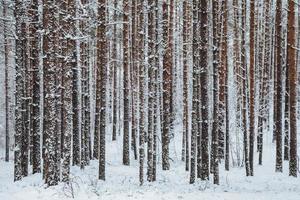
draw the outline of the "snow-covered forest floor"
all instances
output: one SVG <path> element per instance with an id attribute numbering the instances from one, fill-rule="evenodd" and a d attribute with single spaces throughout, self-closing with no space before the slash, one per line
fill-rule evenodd
<path id="1" fill-rule="evenodd" d="M 212 200 L 230 199 L 257 200 L 300 200 L 300 179 L 293 178 L 288 176 L 288 163 L 284 162 L 284 173 L 275 173 L 275 164 L 274 149 L 275 145 L 271 143 L 266 143 L 264 151 L 263 166 L 258 166 L 255 161 L 255 177 L 245 177 L 245 168 L 231 168 L 229 172 L 225 172 L 223 164 L 220 167 L 220 185 L 216 186 L 209 182 L 201 182 L 199 179 L 195 185 L 189 185 L 189 173 L 184 171 L 184 163 L 180 161 L 180 151 L 174 151 L 176 144 L 173 145 L 173 158 L 170 171 L 162 171 L 158 165 L 157 182 L 151 183 L 146 182 L 143 186 L 139 186 L 138 175 L 138 163 L 132 160 L 130 167 L 122 166 L 120 154 L 122 147 L 119 142 L 110 142 L 107 146 L 107 176 L 105 182 L 97 180 L 98 170 L 98 161 L 92 161 L 90 166 L 83 170 L 77 167 L 72 167 L 71 174 L 72 180 L 70 186 L 60 182 L 58 186 L 47 188 L 44 184 L 41 174 L 31 175 L 21 181 L 13 183 L 13 161 L 6 163 L 3 160 L 4 151 L 1 152 L 0 171 L 0 200 L 60 200 L 73 198 L 78 200 L 93 199 L 113 200 L 132 199 L 154 200 L 163 199 L 167 200 L 184 199 L 195 200 L 199 199 L 203 200 L 207 199 Z"/>

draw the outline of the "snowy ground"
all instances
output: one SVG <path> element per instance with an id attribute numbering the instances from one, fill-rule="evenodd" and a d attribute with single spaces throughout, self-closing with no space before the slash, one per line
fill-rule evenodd
<path id="1" fill-rule="evenodd" d="M 158 181 L 154 183 L 147 183 L 143 186 L 139 186 L 138 177 L 138 168 L 137 163 L 133 161 L 130 167 L 121 166 L 121 158 L 118 156 L 122 146 L 117 143 L 110 143 L 107 149 L 108 160 L 107 165 L 107 179 L 105 182 L 97 180 L 98 168 L 98 162 L 92 161 L 91 165 L 84 170 L 80 170 L 77 166 L 72 168 L 72 182 L 71 187 L 62 183 L 58 186 L 47 188 L 43 183 L 41 175 L 31 175 L 22 181 L 13 183 L 13 162 L 5 163 L 2 158 L 0 162 L 0 200 L 60 200 L 72 198 L 80 200 L 91 199 L 115 200 L 130 199 L 156 200 L 160 199 L 171 200 L 182 199 L 195 200 L 199 199 L 203 200 L 207 199 L 212 200 L 230 199 L 257 200 L 277 200 L 300 200 L 300 178 L 296 179 L 288 176 L 288 166 L 285 162 L 284 169 L 284 173 L 274 173 L 274 159 L 273 155 L 275 151 L 272 144 L 264 151 L 264 166 L 255 165 L 255 177 L 245 177 L 245 172 L 244 168 L 232 168 L 229 172 L 225 172 L 222 165 L 220 175 L 220 186 L 215 186 L 209 182 L 202 182 L 200 181 L 193 185 L 188 184 L 189 174 L 184 171 L 184 164 L 179 161 L 173 161 L 171 171 L 165 172 L 158 170 Z"/>

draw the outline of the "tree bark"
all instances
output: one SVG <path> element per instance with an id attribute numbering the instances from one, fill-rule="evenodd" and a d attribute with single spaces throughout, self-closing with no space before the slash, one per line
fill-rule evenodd
<path id="1" fill-rule="evenodd" d="M 289 171 L 289 175 L 297 178 L 297 106 L 297 76 L 296 53 L 296 45 L 295 12 L 295 1 L 289 1 L 288 6 L 288 24 L 287 28 L 288 32 L 288 50 L 287 65 L 289 69 L 289 77 L 290 99 L 290 150 Z"/>

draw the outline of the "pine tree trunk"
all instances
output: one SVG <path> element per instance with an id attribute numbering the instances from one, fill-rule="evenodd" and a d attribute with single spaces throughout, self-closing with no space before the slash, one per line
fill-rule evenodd
<path id="1" fill-rule="evenodd" d="M 99 135 L 99 180 L 105 180 L 105 152 L 106 118 L 106 95 L 107 63 L 107 53 L 106 28 L 106 16 L 107 4 L 106 0 L 98 0 L 98 21 L 101 22 L 98 27 L 97 37 L 98 41 L 97 46 L 98 50 L 97 61 L 98 72 L 97 77 L 97 91 L 99 99 L 96 100 L 100 102 L 100 107 L 98 115 L 99 120 L 100 124 L 98 135 Z"/>
<path id="2" fill-rule="evenodd" d="M 129 72 L 129 62 L 130 64 L 129 48 L 129 4 L 128 0 L 124 0 L 123 3 L 123 23 L 124 21 L 123 30 L 123 65 L 124 69 L 123 73 L 124 97 L 124 110 L 123 139 L 123 163 L 124 165 L 128 165 L 130 164 L 129 149 L 130 135 L 129 137 L 130 119 L 130 106 L 129 97 L 130 99 L 129 91 L 130 87 Z"/>
<path id="3" fill-rule="evenodd" d="M 137 20 L 136 8 L 137 4 L 136 0 L 132 0 L 131 19 L 132 17 L 131 24 L 131 31 L 132 35 L 131 39 L 132 39 L 131 64 L 132 69 L 131 73 L 131 77 L 132 103 L 132 119 L 131 134 L 132 132 L 131 139 L 131 145 L 133 152 L 135 161 L 138 157 L 137 152 L 137 140 L 138 118 L 137 116 L 138 112 L 138 102 L 137 104 L 138 94 L 137 90 L 138 86 L 137 63 L 135 57 L 136 59 L 137 53 L 137 40 L 136 42 L 137 36 L 137 32 L 136 28 Z"/>
<path id="4" fill-rule="evenodd" d="M 219 77 L 218 75 L 219 71 L 219 34 L 220 30 L 218 26 L 219 26 L 219 5 L 217 1 L 213 1 L 212 5 L 213 25 L 213 43 L 214 47 L 213 52 L 213 121 L 212 130 L 211 149 L 212 147 L 211 154 L 211 171 L 214 175 L 214 184 L 219 184 L 219 130 L 219 97 L 218 99 L 219 93 L 219 83 L 218 85 Z M 221 140 L 224 139 L 224 135 L 220 135 Z"/>
<path id="5" fill-rule="evenodd" d="M 158 126 L 159 120 L 158 122 L 159 114 L 159 108 L 160 98 L 159 91 L 160 93 L 159 87 L 160 89 L 159 76 L 160 63 L 159 50 L 160 47 L 159 42 L 159 0 L 155 0 L 155 53 L 154 57 L 155 71 L 154 90 L 154 94 L 153 117 L 154 118 L 153 125 L 153 161 L 152 168 L 153 166 L 152 173 L 152 181 L 156 181 L 157 163 L 157 151 L 158 131 Z"/>
<path id="6" fill-rule="evenodd" d="M 15 43 L 16 55 L 15 59 L 16 67 L 15 72 L 16 70 L 16 87 L 15 98 L 16 96 L 15 103 L 15 140 L 14 163 L 14 181 L 21 180 L 23 176 L 22 161 L 22 138 L 25 133 L 23 119 L 24 113 L 23 115 L 24 103 L 24 95 L 25 72 L 25 68 L 24 63 L 26 62 L 24 57 L 25 37 L 25 31 L 26 25 L 24 19 L 24 15 L 25 11 L 24 8 L 23 1 L 17 0 L 15 2 L 15 7 L 16 33 L 17 39 Z"/>
<path id="7" fill-rule="evenodd" d="M 172 116 L 172 102 L 171 98 L 172 86 L 172 68 L 173 60 L 172 53 L 173 49 L 172 44 L 172 22 L 173 18 L 170 16 L 173 16 L 173 0 L 170 0 L 169 5 L 166 0 L 163 0 L 163 39 L 164 43 L 163 60 L 163 121 L 162 144 L 162 166 L 163 170 L 169 170 L 170 166 L 169 161 L 169 143 L 171 130 Z"/>
<path id="8" fill-rule="evenodd" d="M 281 0 L 277 0 L 276 9 L 276 20 L 275 24 L 276 28 L 276 50 L 275 59 L 276 65 L 274 66 L 277 70 L 276 71 L 276 79 L 277 79 L 275 87 L 276 89 L 276 109 L 275 122 L 276 144 L 276 172 L 282 172 L 282 73 L 281 75 L 282 67 L 281 46 L 282 42 L 281 23 L 281 14 L 282 4 Z"/>
<path id="9" fill-rule="evenodd" d="M 66 58 L 65 59 L 63 70 L 63 99 L 62 97 L 63 105 L 63 112 L 62 110 L 63 116 L 62 115 L 63 122 L 63 126 L 62 133 L 63 137 L 62 142 L 63 147 L 62 150 L 62 181 L 67 182 L 69 181 L 70 172 L 71 150 L 71 141 L 73 130 L 73 105 L 72 101 L 73 85 L 73 68 L 76 67 L 76 43 L 75 39 L 71 38 L 63 38 L 64 43 L 66 43 L 65 51 L 63 52 Z M 72 36 L 75 37 L 75 1 L 71 0 L 61 6 L 69 13 L 70 17 L 64 16 L 63 21 L 63 29 Z"/>
<path id="10" fill-rule="evenodd" d="M 289 108 L 290 98 L 289 79 L 289 67 L 290 66 L 286 65 L 286 71 L 285 88 L 285 95 L 284 120 L 284 160 L 289 160 L 289 149 L 290 131 L 290 123 L 289 125 L 290 112 Z"/>
<path id="11" fill-rule="evenodd" d="M 80 103 L 81 95 L 81 85 L 80 87 L 81 81 L 81 75 L 80 62 L 79 64 L 80 58 L 80 41 L 76 38 L 75 45 L 75 57 L 76 65 L 74 65 L 73 70 L 73 92 L 72 96 L 73 110 L 73 135 L 72 139 L 73 151 L 72 150 L 73 156 L 72 155 L 73 160 L 73 165 L 80 166 L 81 162 L 81 119 L 81 101 Z M 79 34 L 79 24 L 78 20 L 74 20 L 75 25 L 75 31 L 74 33 L 78 38 Z M 78 6 L 79 2 L 75 0 L 75 18 L 80 17 L 78 16 L 77 16 L 79 12 Z"/>
<path id="12" fill-rule="evenodd" d="M 250 119 L 249 123 L 250 127 L 249 138 L 249 156 L 250 172 L 250 176 L 253 176 L 253 167 L 254 147 L 254 143 L 255 115 L 254 111 L 255 97 L 255 64 L 254 60 L 255 52 L 255 2 L 254 0 L 250 0 L 250 67 L 250 115 Z"/>
<path id="13" fill-rule="evenodd" d="M 289 175 L 292 176 L 297 177 L 297 169 L 298 171 L 297 164 L 297 76 L 296 53 L 296 40 L 295 17 L 295 1 L 289 1 L 288 6 L 288 24 L 287 28 L 288 32 L 288 50 L 287 65 L 289 69 L 289 78 L 290 100 L 290 150 L 289 171 Z"/>
<path id="14" fill-rule="evenodd" d="M 189 65 L 188 61 L 189 57 L 189 47 L 188 43 L 190 42 L 190 25 L 191 21 L 190 16 L 190 2 L 186 0 L 183 3 L 183 34 L 183 69 L 184 67 L 183 82 L 184 86 L 183 87 L 183 96 L 184 94 L 183 101 L 184 105 L 183 118 L 183 137 L 182 142 L 183 140 L 182 147 L 182 161 L 185 161 L 185 167 L 186 171 L 189 171 L 189 159 L 190 161 L 189 154 L 189 104 L 188 96 L 189 84 L 188 85 L 189 77 Z"/>
<path id="15" fill-rule="evenodd" d="M 246 33 L 245 27 L 246 29 L 246 13 L 247 5 L 246 0 L 242 0 L 242 24 L 243 30 L 242 30 L 241 59 L 241 63 L 243 74 L 243 81 L 242 79 L 243 85 L 243 89 L 242 108 L 242 115 L 243 123 L 242 121 L 243 126 L 244 140 L 243 139 L 244 151 L 245 167 L 246 171 L 246 175 L 249 176 L 250 175 L 249 156 L 248 138 L 247 123 L 247 107 L 246 109 L 247 103 L 247 88 L 246 90 L 247 82 L 247 71 L 246 52 L 246 43 L 245 39 Z"/>
<path id="16" fill-rule="evenodd" d="M 25 22 L 24 29 L 25 36 L 23 49 L 24 51 L 24 60 L 25 76 L 25 87 L 24 91 L 25 95 L 24 101 L 23 116 L 24 129 L 24 133 L 22 136 L 22 145 L 21 149 L 22 155 L 22 164 L 23 176 L 28 176 L 29 155 L 30 137 L 30 100 L 31 102 L 30 85 L 31 73 L 29 57 L 30 57 L 29 46 L 28 22 L 26 18 Z M 25 9 L 27 9 L 27 5 L 23 4 L 25 5 Z M 27 13 L 25 16 L 27 17 Z"/>
<path id="17" fill-rule="evenodd" d="M 227 0 L 223 0 L 222 2 L 221 15 L 222 13 L 221 19 L 222 17 L 222 37 L 221 41 L 220 70 L 220 75 L 219 73 L 220 78 L 219 85 L 220 89 L 220 93 L 219 100 L 220 98 L 219 107 L 220 111 L 219 118 L 220 121 L 219 134 L 222 138 L 223 135 L 223 147 L 220 143 L 219 146 L 219 158 L 223 158 L 225 154 L 225 169 L 229 171 L 229 128 L 228 105 L 228 72 L 227 49 L 228 45 L 227 42 L 227 38 L 228 36 L 227 31 L 228 15 L 227 4 Z M 225 153 L 224 150 L 224 146 L 225 148 Z"/>
<path id="18" fill-rule="evenodd" d="M 190 138 L 191 143 L 191 147 L 190 166 L 190 184 L 191 184 L 195 183 L 196 175 L 196 165 L 197 137 L 199 129 L 198 126 L 198 106 L 199 98 L 198 100 L 199 88 L 199 70 L 200 66 L 199 65 L 199 51 L 198 31 L 197 27 L 199 18 L 198 17 L 198 2 L 197 0 L 193 0 L 193 35 L 192 39 L 193 59 L 193 77 L 192 75 L 193 83 L 192 104 L 192 111 L 191 113 L 192 117 L 192 121 L 191 140 Z"/>
<path id="19" fill-rule="evenodd" d="M 9 93 L 9 67 L 9 42 L 7 34 L 8 29 L 8 25 L 6 21 L 7 15 L 7 2 L 4 0 L 2 0 L 3 12 L 3 19 L 4 17 L 3 25 L 3 29 L 4 49 L 4 58 L 5 78 L 5 161 L 8 162 L 9 162 L 10 141 L 10 135 L 9 118 L 10 114 L 9 109 L 10 104 Z"/>
<path id="20" fill-rule="evenodd" d="M 32 101 L 32 137 L 33 153 L 32 157 L 33 173 L 41 173 L 41 164 L 40 141 L 40 86 L 40 70 L 39 55 L 40 45 L 39 24 L 39 13 L 38 9 L 39 1 L 37 0 L 33 0 L 31 3 L 31 18 L 32 22 L 30 31 L 31 37 L 31 45 L 32 51 L 31 49 L 32 81 L 32 88 L 33 92 Z"/>
<path id="21" fill-rule="evenodd" d="M 143 9 L 144 1 L 140 1 L 137 5 L 137 9 L 139 12 L 139 19 L 137 27 L 138 37 L 138 53 L 137 57 L 139 60 L 139 94 L 139 118 L 140 116 L 139 123 L 139 132 L 140 130 L 139 137 L 139 179 L 140 185 L 143 185 L 144 181 L 144 170 L 145 148 L 145 138 L 146 134 L 145 121 L 145 107 L 144 109 L 145 91 L 144 89 L 145 85 L 145 78 L 144 47 L 144 29 L 143 25 L 145 21 L 144 20 L 144 13 Z"/>
<path id="22" fill-rule="evenodd" d="M 117 14 L 118 4 L 118 0 L 114 0 L 114 10 L 113 19 L 115 24 L 113 26 L 113 39 L 114 37 L 113 44 L 112 52 L 113 66 L 113 74 L 114 72 L 113 79 L 113 98 L 114 96 L 113 103 L 113 127 L 112 140 L 115 141 L 117 136 L 118 126 L 117 128 L 118 122 L 117 123 L 118 118 L 118 108 L 117 110 L 118 100 L 117 96 L 118 90 L 117 83 L 118 78 L 117 74 L 118 68 L 118 63 L 117 58 L 118 60 L 117 51 L 117 43 L 118 39 L 117 32 Z"/>
<path id="23" fill-rule="evenodd" d="M 148 76 L 148 95 L 149 93 L 148 102 L 148 130 L 147 151 L 147 180 L 150 182 L 154 181 L 153 180 L 153 150 L 154 130 L 154 111 L 155 113 L 154 106 L 155 84 L 155 29 L 155 23 L 154 14 L 156 8 L 154 2 L 155 4 L 154 0 L 148 0 L 148 53 L 149 61 Z"/>
<path id="24" fill-rule="evenodd" d="M 201 155 L 202 163 L 201 180 L 209 180 L 209 154 L 208 150 L 209 142 L 209 117 L 208 110 L 209 112 L 208 86 L 209 82 L 208 81 L 209 74 L 208 69 L 208 2 L 205 0 L 201 0 L 199 9 L 200 13 L 199 19 L 200 41 L 200 54 L 199 58 L 200 62 L 199 64 L 201 69 L 200 76 L 201 103 L 201 114 L 202 120 L 201 126 L 202 130 L 201 139 Z"/>
<path id="25" fill-rule="evenodd" d="M 56 127 L 57 120 L 56 109 L 56 92 L 57 88 L 55 84 L 56 78 L 57 66 L 55 52 L 55 39 L 56 35 L 54 30 L 56 29 L 55 22 L 55 16 L 52 14 L 57 12 L 56 7 L 53 0 L 46 0 L 43 4 L 44 15 L 43 17 L 44 21 L 43 22 L 44 28 L 46 32 L 43 39 L 43 49 L 45 57 L 43 62 L 44 64 L 44 87 L 45 97 L 44 101 L 45 117 L 44 133 L 46 137 L 45 144 L 45 155 L 44 159 L 45 165 L 45 182 L 48 186 L 57 185 L 59 180 L 59 173 L 57 164 L 56 160 L 58 156 L 56 150 L 57 146 Z"/>

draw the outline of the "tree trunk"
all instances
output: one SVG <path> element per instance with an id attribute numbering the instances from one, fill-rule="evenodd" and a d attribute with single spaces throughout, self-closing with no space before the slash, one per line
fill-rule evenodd
<path id="1" fill-rule="evenodd" d="M 155 7 L 154 0 L 148 0 L 148 11 L 147 9 L 148 15 L 148 55 L 149 59 L 148 78 L 148 95 L 149 93 L 148 102 L 148 130 L 147 151 L 147 166 L 148 164 L 147 173 L 147 180 L 150 182 L 154 181 L 153 180 L 153 151 L 154 129 L 154 111 L 155 113 L 154 106 L 155 84 L 155 29 L 155 23 L 154 14 L 156 8 L 157 10 L 157 7 Z"/>
<path id="2" fill-rule="evenodd" d="M 183 66 L 184 70 L 183 79 L 183 96 L 184 94 L 183 101 L 184 106 L 183 117 L 183 137 L 182 142 L 183 140 L 182 147 L 182 161 L 185 161 L 185 167 L 186 171 L 189 171 L 189 159 L 190 161 L 189 154 L 189 122 L 189 102 L 188 97 L 189 83 L 188 85 L 189 77 L 189 54 L 189 47 L 188 43 L 190 42 L 190 26 L 191 21 L 190 12 L 190 2 L 186 0 L 183 3 L 183 56 Z"/>
<path id="3" fill-rule="evenodd" d="M 132 46 L 131 57 L 132 55 L 131 62 L 131 69 L 132 67 L 131 76 L 131 80 L 132 100 L 132 119 L 131 134 L 132 132 L 131 139 L 131 145 L 133 152 L 135 161 L 138 157 L 137 152 L 137 141 L 138 119 L 137 114 L 138 116 L 138 101 L 137 103 L 138 97 L 138 90 L 137 92 L 138 84 L 137 61 L 136 62 L 137 51 L 137 31 L 136 27 L 137 21 L 137 11 L 136 13 L 137 7 L 136 9 L 137 4 L 136 0 L 132 0 L 131 18 L 131 30 L 132 36 L 131 38 L 132 42 Z"/>
<path id="4" fill-rule="evenodd" d="M 25 31 L 26 25 L 24 19 L 24 15 L 25 11 L 23 1 L 17 0 L 15 2 L 15 8 L 16 32 L 17 39 L 15 44 L 16 54 L 15 60 L 16 66 L 16 78 L 15 107 L 15 140 L 14 163 L 14 181 L 21 180 L 23 176 L 22 161 L 22 137 L 24 134 L 24 125 L 23 120 L 24 112 L 23 114 L 24 105 L 24 101 L 25 93 L 24 95 L 25 72 L 25 68 L 24 63 L 26 62 L 24 53 L 26 43 L 25 42 Z"/>
<path id="5" fill-rule="evenodd" d="M 224 137 L 224 135 L 219 135 L 219 83 L 218 85 L 219 77 L 219 54 L 220 36 L 219 19 L 218 21 L 219 15 L 219 4 L 217 1 L 213 1 L 212 5 L 212 9 L 213 21 L 212 20 L 213 28 L 213 46 L 214 44 L 213 53 L 213 121 L 212 130 L 211 149 L 212 147 L 211 154 L 211 171 L 214 175 L 214 184 L 219 184 L 219 136 L 223 143 Z"/>
<path id="6" fill-rule="evenodd" d="M 169 170 L 170 166 L 169 159 L 169 146 L 171 129 L 172 117 L 172 102 L 171 98 L 172 88 L 172 78 L 173 52 L 172 54 L 173 48 L 173 38 L 172 34 L 173 24 L 172 22 L 173 18 L 173 7 L 174 1 L 170 0 L 169 5 L 166 0 L 164 0 L 163 3 L 163 40 L 165 45 L 163 53 L 163 121 L 162 144 L 162 166 L 163 170 Z"/>
<path id="7" fill-rule="evenodd" d="M 44 101 L 45 117 L 45 121 L 44 132 L 46 137 L 45 144 L 45 155 L 44 159 L 45 165 L 45 181 L 48 186 L 57 185 L 59 180 L 59 174 L 57 162 L 57 140 L 56 125 L 57 121 L 56 108 L 57 102 L 56 94 L 57 88 L 55 83 L 56 79 L 57 67 L 55 52 L 55 39 L 56 35 L 54 30 L 56 29 L 55 23 L 56 17 L 52 14 L 57 12 L 56 7 L 53 0 L 46 0 L 43 4 L 44 15 L 43 18 L 44 19 L 43 23 L 46 33 L 43 40 L 44 60 L 44 87 L 45 97 Z"/>
<path id="8" fill-rule="evenodd" d="M 38 9 L 39 1 L 37 0 L 33 0 L 31 3 L 31 24 L 30 28 L 31 40 L 31 55 L 32 85 L 32 89 L 33 93 L 32 100 L 32 117 L 31 115 L 32 121 L 32 139 L 33 151 L 32 159 L 33 169 L 33 173 L 41 173 L 41 164 L 40 141 L 40 68 L 39 57 L 40 43 L 39 26 L 39 13 Z"/>
<path id="9" fill-rule="evenodd" d="M 124 0 L 123 3 L 123 23 L 124 21 L 123 30 L 123 65 L 124 69 L 123 73 L 124 97 L 124 112 L 123 143 L 123 164 L 126 165 L 130 165 L 129 148 L 129 144 L 130 138 L 129 134 L 130 122 L 130 118 L 129 97 L 130 99 L 129 91 L 130 87 L 129 72 L 129 62 L 130 64 L 129 48 L 129 4 L 128 0 Z"/>
<path id="10" fill-rule="evenodd" d="M 199 60 L 199 44 L 198 31 L 197 27 L 199 18 L 198 15 L 198 0 L 193 0 L 193 29 L 192 27 L 193 35 L 192 39 L 193 59 L 193 77 L 192 75 L 193 83 L 192 105 L 192 111 L 191 113 L 192 117 L 192 121 L 191 140 L 190 138 L 191 144 L 190 169 L 190 184 L 194 184 L 195 183 L 196 175 L 196 165 L 197 137 L 199 129 L 198 126 L 198 115 L 199 89 L 199 67 L 200 69 Z"/>
<path id="11" fill-rule="evenodd" d="M 202 121 L 201 126 L 202 124 L 201 145 L 201 153 L 202 163 L 201 180 L 209 180 L 209 154 L 208 150 L 209 142 L 209 113 L 208 115 L 209 110 L 208 87 L 209 82 L 208 81 L 209 74 L 208 69 L 208 29 L 209 31 L 208 24 L 209 20 L 208 19 L 208 2 L 205 0 L 200 0 L 200 7 L 199 9 L 200 13 L 199 20 L 200 39 L 201 37 L 200 44 L 200 55 L 199 57 L 200 63 L 199 63 L 201 71 L 200 74 L 200 79 L 201 101 L 201 113 Z"/>
<path id="12" fill-rule="evenodd" d="M 295 17 L 295 1 L 289 1 L 288 6 L 288 24 L 287 28 L 288 32 L 288 50 L 287 65 L 289 69 L 289 78 L 290 100 L 290 150 L 289 171 L 289 175 L 292 176 L 297 177 L 297 169 L 298 171 L 297 164 L 297 106 L 297 77 L 296 54 L 296 40 Z"/>
<path id="13" fill-rule="evenodd" d="M 8 31 L 8 25 L 6 21 L 8 16 L 7 13 L 7 2 L 4 0 L 2 0 L 3 12 L 3 19 L 4 17 L 3 26 L 4 48 L 4 58 L 5 78 L 5 161 L 8 162 L 9 162 L 10 141 L 10 135 L 9 118 L 10 114 L 9 109 L 10 104 L 9 91 L 9 65 L 9 46 L 10 46 L 7 33 Z"/>
<path id="14" fill-rule="evenodd" d="M 277 72 L 276 77 L 277 81 L 276 82 L 276 110 L 275 121 L 276 143 L 276 172 L 282 172 L 282 73 L 281 75 L 282 67 L 281 45 L 282 44 L 281 21 L 281 14 L 282 4 L 281 0 L 277 0 L 276 9 L 276 23 L 275 21 L 276 29 L 276 49 L 275 60 L 276 64 L 275 68 L 277 69 L 276 72 Z"/>
<path id="15" fill-rule="evenodd" d="M 140 130 L 139 137 L 139 179 L 140 185 L 143 185 L 144 181 L 144 170 L 145 148 L 145 138 L 146 134 L 145 123 L 145 107 L 144 109 L 145 91 L 144 89 L 145 85 L 145 73 L 144 52 L 144 29 L 143 24 L 145 23 L 144 18 L 144 13 L 143 9 L 144 1 L 140 1 L 137 5 L 137 9 L 139 12 L 139 20 L 137 25 L 138 39 L 138 53 L 137 57 L 139 60 L 139 70 L 138 68 L 139 74 L 139 111 L 140 113 L 139 118 L 140 116 L 139 123 L 139 132 Z"/>
<path id="16" fill-rule="evenodd" d="M 100 126 L 98 130 L 99 140 L 99 180 L 105 180 L 105 136 L 106 130 L 105 132 L 106 126 L 106 95 L 107 63 L 107 53 L 108 51 L 106 37 L 106 22 L 107 24 L 106 18 L 107 4 L 106 0 L 98 0 L 98 20 L 100 23 L 98 27 L 97 37 L 98 41 L 97 46 L 98 50 L 97 61 L 97 68 L 98 66 L 97 73 L 98 71 L 97 78 L 97 91 L 99 99 L 96 100 L 100 102 L 100 106 L 98 115 Z"/>
<path id="17" fill-rule="evenodd" d="M 247 82 L 247 71 L 246 52 L 246 43 L 245 39 L 246 33 L 246 13 L 247 5 L 246 0 L 242 0 L 242 24 L 243 30 L 242 30 L 241 59 L 242 66 L 243 72 L 243 85 L 243 89 L 242 110 L 243 128 L 244 138 L 243 142 L 244 148 L 244 155 L 245 163 L 246 175 L 248 176 L 250 175 L 249 156 L 248 139 L 247 120 L 247 107 L 246 109 L 247 103 L 247 88 L 246 90 Z"/>

